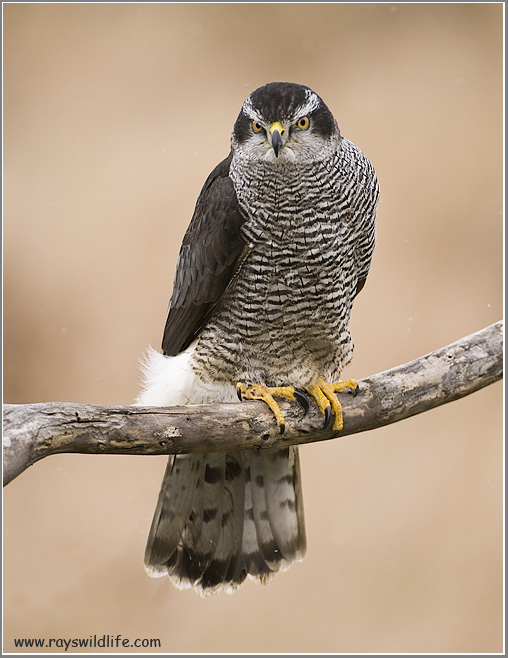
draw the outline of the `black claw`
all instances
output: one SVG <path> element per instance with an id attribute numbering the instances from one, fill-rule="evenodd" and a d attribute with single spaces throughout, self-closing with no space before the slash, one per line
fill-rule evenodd
<path id="1" fill-rule="evenodd" d="M 279 431 L 281 435 L 284 434 L 285 430 L 285 423 L 283 423 L 279 425 Z"/>
<path id="2" fill-rule="evenodd" d="M 298 389 L 294 389 L 294 395 L 297 400 L 303 408 L 304 412 L 304 415 L 306 415 L 309 409 L 309 402 L 307 397 L 304 392 Z"/>
<path id="3" fill-rule="evenodd" d="M 325 422 L 324 427 L 327 428 L 332 418 L 332 410 L 331 405 L 328 405 L 324 410 Z"/>
<path id="4" fill-rule="evenodd" d="M 360 387 L 358 383 L 357 385 L 353 390 L 352 388 L 352 393 L 353 397 L 356 397 L 358 394 L 360 390 Z"/>
<path id="5" fill-rule="evenodd" d="M 241 388 L 239 387 L 237 387 L 236 392 L 237 390 L 237 395 L 240 401 L 243 401 Z"/>

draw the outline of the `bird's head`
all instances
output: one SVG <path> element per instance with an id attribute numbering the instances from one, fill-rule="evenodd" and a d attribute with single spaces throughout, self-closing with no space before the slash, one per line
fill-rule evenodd
<path id="1" fill-rule="evenodd" d="M 258 161 L 287 163 L 301 161 L 310 162 L 324 159 L 330 148 L 335 148 L 340 137 L 339 129 L 333 115 L 319 96 L 309 88 L 300 84 L 274 82 L 261 87 L 253 92 L 245 102 L 235 124 L 232 135 L 232 144 L 233 152 L 252 162 Z"/>

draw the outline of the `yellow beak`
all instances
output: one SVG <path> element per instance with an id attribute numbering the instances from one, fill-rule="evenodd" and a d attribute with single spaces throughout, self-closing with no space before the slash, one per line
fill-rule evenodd
<path id="1" fill-rule="evenodd" d="M 271 144 L 277 158 L 280 149 L 283 143 L 282 137 L 283 129 L 282 125 L 278 122 L 274 122 L 270 127 L 271 140 Z"/>
<path id="2" fill-rule="evenodd" d="M 273 135 L 273 133 L 276 129 L 282 137 L 283 129 L 282 125 L 278 122 L 275 122 L 271 125 L 270 130 L 270 134 Z"/>

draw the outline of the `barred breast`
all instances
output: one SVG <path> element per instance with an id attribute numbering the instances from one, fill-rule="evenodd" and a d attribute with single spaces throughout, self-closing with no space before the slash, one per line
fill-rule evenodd
<path id="1" fill-rule="evenodd" d="M 240 205 L 247 218 L 242 228 L 243 236 L 251 251 L 241 265 L 241 274 L 234 277 L 213 315 L 199 337 L 193 357 L 193 366 L 203 380 L 229 382 L 233 387 L 237 381 L 260 382 L 270 386 L 289 385 L 305 388 L 311 387 L 319 376 L 329 381 L 337 380 L 343 367 L 351 360 L 353 346 L 348 327 L 351 309 L 359 282 L 367 273 L 374 248 L 375 236 L 374 220 L 378 194 L 377 180 L 370 162 L 354 144 L 343 138 L 336 149 L 322 161 L 302 164 L 262 162 L 251 168 L 239 158 L 233 158 L 230 171 Z"/>

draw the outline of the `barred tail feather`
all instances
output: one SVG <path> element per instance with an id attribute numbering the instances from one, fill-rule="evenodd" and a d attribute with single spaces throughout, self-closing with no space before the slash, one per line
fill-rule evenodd
<path id="1" fill-rule="evenodd" d="M 187 455 L 183 456 L 171 456 L 168 461 L 150 531 L 145 554 L 145 564 L 149 575 L 156 577 L 164 575 L 167 571 L 165 564 L 175 553 L 188 518 L 190 514 L 203 463 L 203 456 Z"/>
<path id="2" fill-rule="evenodd" d="M 146 549 L 145 562 L 148 573 L 153 576 L 168 575 L 176 587 L 181 589 L 193 587 L 203 595 L 223 590 L 233 592 L 247 576 L 267 584 L 277 571 L 287 569 L 292 561 L 302 559 L 305 549 L 305 536 L 298 455 L 297 449 L 292 447 L 259 451 L 197 455 L 180 455 L 170 459 L 164 478 Z"/>
<path id="3" fill-rule="evenodd" d="M 202 591 L 209 593 L 223 589 L 229 589 L 233 591 L 244 580 L 246 575 L 241 560 L 245 486 L 245 475 L 241 463 L 243 455 L 239 453 L 225 455 L 225 476 L 222 494 L 221 532 L 210 562 L 201 579 L 199 585 Z"/>
<path id="4" fill-rule="evenodd" d="M 285 561 L 289 562 L 303 559 L 306 548 L 306 540 L 304 523 L 303 504 L 298 448 L 292 446 L 285 448 L 260 451 L 259 455 L 262 471 L 267 514 L 273 539 Z"/>

